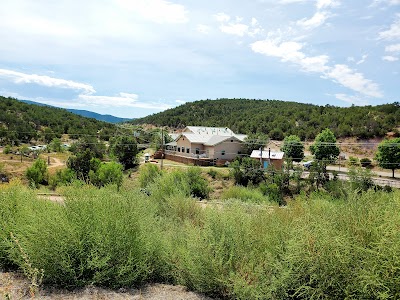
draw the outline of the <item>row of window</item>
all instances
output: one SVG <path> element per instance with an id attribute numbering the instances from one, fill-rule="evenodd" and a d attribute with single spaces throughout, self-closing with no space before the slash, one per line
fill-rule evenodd
<path id="1" fill-rule="evenodd" d="M 190 152 L 190 148 L 181 147 L 177 147 L 177 152 L 185 153 L 185 150 L 188 155 Z M 200 149 L 198 148 L 195 149 L 195 154 L 200 154 Z M 221 155 L 225 155 L 225 150 L 222 150 L 221 153 Z M 240 154 L 240 151 L 237 153 Z"/>
<path id="2" fill-rule="evenodd" d="M 187 152 L 189 155 L 190 151 L 190 148 L 187 148 L 185 149 L 185 147 L 180 148 L 182 147 L 177 147 L 177 151 L 180 152 L 185 153 L 185 152 L 186 149 L 186 154 Z"/>

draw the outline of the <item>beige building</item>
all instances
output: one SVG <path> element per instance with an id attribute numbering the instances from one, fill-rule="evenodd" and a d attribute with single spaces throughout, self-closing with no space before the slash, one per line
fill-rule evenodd
<path id="1" fill-rule="evenodd" d="M 242 154 L 242 148 L 243 142 L 247 135 L 236 134 L 228 128 L 206 127 L 202 127 L 188 126 L 176 137 L 175 141 L 166 145 L 166 153 L 179 156 L 202 159 L 210 159 L 230 161 L 236 158 L 237 156 Z"/>

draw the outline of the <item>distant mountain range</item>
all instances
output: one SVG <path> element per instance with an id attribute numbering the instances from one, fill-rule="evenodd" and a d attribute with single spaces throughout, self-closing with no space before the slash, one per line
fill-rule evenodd
<path id="1" fill-rule="evenodd" d="M 105 115 L 96 113 L 91 111 L 83 110 L 69 109 L 65 109 L 70 112 L 84 117 L 96 119 L 97 120 L 115 124 L 133 120 L 134 119 L 116 117 L 111 115 Z M 56 106 L 53 106 L 37 102 L 26 100 L 19 100 L 25 103 L 30 104 L 42 106 L 54 107 Z M 58 108 L 60 107 L 55 107 Z"/>

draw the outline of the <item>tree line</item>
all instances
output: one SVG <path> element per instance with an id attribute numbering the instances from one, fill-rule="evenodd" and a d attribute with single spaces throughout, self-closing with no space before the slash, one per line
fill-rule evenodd
<path id="1" fill-rule="evenodd" d="M 24 103 L 13 98 L 8 98 L 0 96 L 0 144 L 5 145 L 18 145 L 22 143 L 29 143 L 33 140 L 41 140 L 47 143 L 55 138 L 59 138 L 64 134 L 68 134 L 72 139 L 76 139 L 82 135 L 94 135 L 103 140 L 107 140 L 116 132 L 116 126 L 112 124 L 92 119 L 79 116 L 69 112 L 65 109 L 29 104 Z"/>
<path id="2" fill-rule="evenodd" d="M 400 107 L 398 102 L 376 106 L 362 106 L 340 107 L 328 105 L 322 106 L 292 102 L 275 100 L 224 99 L 210 100 L 208 99 L 187 103 L 175 108 L 132 121 L 133 124 L 152 124 L 158 126 L 166 126 L 179 129 L 189 125 L 194 126 L 205 126 L 228 127 L 237 133 L 255 133 L 268 135 L 272 139 L 283 140 L 285 136 L 296 135 L 302 140 L 314 139 L 323 129 L 328 128 L 338 137 L 356 137 L 362 139 L 385 136 L 386 133 L 393 130 L 397 134 L 396 126 L 400 123 Z"/>

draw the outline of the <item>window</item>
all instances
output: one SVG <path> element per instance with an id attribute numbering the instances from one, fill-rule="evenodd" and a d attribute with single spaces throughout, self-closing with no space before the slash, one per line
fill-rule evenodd
<path id="1" fill-rule="evenodd" d="M 222 156 L 226 155 L 225 154 L 225 150 L 222 150 L 221 153 Z"/>
<path id="2" fill-rule="evenodd" d="M 233 140 L 230 141 L 233 142 Z"/>
<path id="3" fill-rule="evenodd" d="M 199 154 L 200 154 L 200 148 L 196 148 L 196 152 L 194 153 Z"/>
<path id="4" fill-rule="evenodd" d="M 186 150 L 186 154 L 187 152 L 189 155 L 190 151 L 190 148 L 187 148 Z"/>
<path id="5" fill-rule="evenodd" d="M 180 146 L 179 148 L 178 146 L 178 152 L 182 151 L 181 150 Z"/>
<path id="6" fill-rule="evenodd" d="M 185 147 L 182 147 L 182 153 L 186 152 L 185 151 Z"/>

